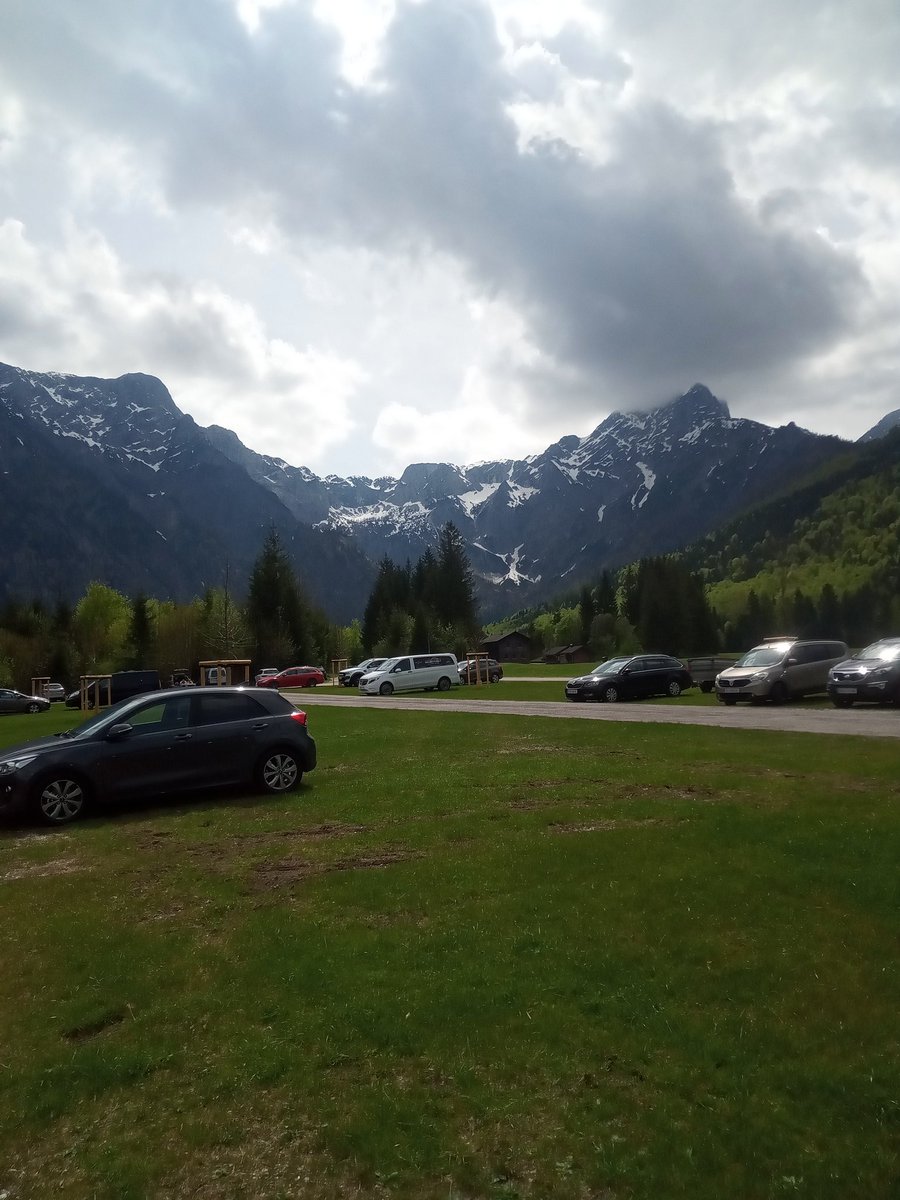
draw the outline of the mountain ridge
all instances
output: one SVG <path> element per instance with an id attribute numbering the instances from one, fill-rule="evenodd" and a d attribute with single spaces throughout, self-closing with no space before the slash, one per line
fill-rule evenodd
<path id="1" fill-rule="evenodd" d="M 642 556 L 681 549 L 801 472 L 828 460 L 849 444 L 788 425 L 778 429 L 731 415 L 726 403 L 701 384 L 646 412 L 612 412 L 586 436 L 566 435 L 538 455 L 458 466 L 450 463 L 410 463 L 398 477 L 324 476 L 247 448 L 232 431 L 214 425 L 204 429 L 179 409 L 161 380 L 137 373 L 111 380 L 30 372 L 0 364 L 0 411 L 48 453 L 46 438 L 67 458 L 69 474 L 84 472 L 89 482 L 68 484 L 77 493 L 99 491 L 129 516 L 120 533 L 92 507 L 94 537 L 118 545 L 114 557 L 129 586 L 146 575 L 145 562 L 126 569 L 129 550 L 157 564 L 156 540 L 173 535 L 168 551 L 177 566 L 157 565 L 158 578 L 201 591 L 229 561 L 237 578 L 247 571 L 269 525 L 274 524 L 288 544 L 301 577 L 318 600 L 343 621 L 361 612 L 376 562 L 386 555 L 398 562 L 414 561 L 435 544 L 440 530 L 449 520 L 459 527 L 476 574 L 485 617 L 541 601 L 560 588 Z M 0 459 L 16 460 L 15 477 L 29 474 L 9 437 L 0 434 Z M 15 586 L 34 588 L 42 575 L 32 567 Z M 0 550 L 15 537 L 8 521 Z"/>

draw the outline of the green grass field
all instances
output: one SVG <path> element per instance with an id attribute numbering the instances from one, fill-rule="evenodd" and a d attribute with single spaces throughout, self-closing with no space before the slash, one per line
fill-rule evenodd
<path id="1" fill-rule="evenodd" d="M 898 1184 L 898 772 L 892 741 L 430 712 L 312 708 L 321 764 L 295 795 L 278 799 L 239 795 L 106 812 L 63 831 L 8 824 L 0 830 L 0 1194 L 12 1200 L 39 1198 L 397 1197 L 403 1200 L 809 1197 L 813 1200 L 895 1197 Z M 2 744 L 71 725 L 74 715 L 56 709 L 43 716 L 0 719 Z"/>

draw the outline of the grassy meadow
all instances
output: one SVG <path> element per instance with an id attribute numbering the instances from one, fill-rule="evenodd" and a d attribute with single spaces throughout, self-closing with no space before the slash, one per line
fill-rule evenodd
<path id="1" fill-rule="evenodd" d="M 0 828 L 0 1193 L 5 1200 L 114 1198 L 395 1197 L 399 1200 L 583 1200 L 792 1197 L 885 1200 L 898 1189 L 898 781 L 896 745 L 889 741 L 452 713 L 312 707 L 320 764 L 295 795 L 274 799 L 242 794 L 108 810 L 62 831 L 8 822 Z M 69 726 L 74 714 L 55 709 L 46 715 L 0 718 L 1 745 Z"/>

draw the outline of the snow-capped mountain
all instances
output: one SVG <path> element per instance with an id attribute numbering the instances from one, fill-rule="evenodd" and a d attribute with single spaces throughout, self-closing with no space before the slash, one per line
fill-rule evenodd
<path id="1" fill-rule="evenodd" d="M 330 608 L 336 619 L 351 620 L 374 577 L 373 567 L 352 541 L 299 522 L 268 488 L 262 487 L 219 452 L 192 418 L 180 412 L 160 380 L 136 374 L 110 380 L 33 373 L 0 364 L 0 550 L 5 568 L 0 575 L 0 596 L 73 600 L 96 578 L 128 592 L 186 600 L 224 582 L 226 572 L 234 589 L 242 590 L 268 530 L 274 525 L 313 597 Z"/>
<path id="2" fill-rule="evenodd" d="M 0 548 L 9 566 L 6 590 L 21 595 L 78 596 L 89 579 L 102 578 L 126 590 L 184 597 L 219 581 L 227 564 L 235 581 L 243 581 L 270 524 L 279 528 L 306 585 L 337 620 L 361 613 L 376 562 L 386 554 L 400 562 L 420 556 L 448 520 L 460 528 L 477 574 L 486 618 L 530 604 L 637 557 L 676 550 L 840 451 L 846 444 L 789 425 L 778 429 L 731 417 L 727 406 L 701 385 L 648 413 L 613 413 L 587 437 L 568 436 L 537 456 L 460 467 L 447 464 L 411 464 L 398 479 L 324 476 L 248 450 L 230 430 L 200 427 L 178 409 L 161 381 L 140 374 L 109 380 L 32 373 L 0 365 Z"/>
<path id="3" fill-rule="evenodd" d="M 416 557 L 436 540 L 437 532 L 448 519 L 456 523 L 468 545 L 471 561 L 482 581 L 482 597 L 487 613 L 510 611 L 638 557 L 677 549 L 837 452 L 845 444 L 789 425 L 776 430 L 758 422 L 731 418 L 727 405 L 699 383 L 677 399 L 646 413 L 613 413 L 587 437 L 567 436 L 538 456 L 458 467 L 447 464 L 419 464 L 408 467 L 398 479 L 320 477 L 245 449 L 233 434 L 213 427 L 207 431 L 217 446 L 258 481 L 271 488 L 296 516 L 313 524 L 350 534 L 371 557 L 387 554 L 399 561 Z"/>

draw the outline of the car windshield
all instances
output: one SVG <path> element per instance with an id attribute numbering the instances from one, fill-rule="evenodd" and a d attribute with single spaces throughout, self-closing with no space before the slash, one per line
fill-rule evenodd
<path id="1" fill-rule="evenodd" d="M 754 648 L 735 663 L 735 667 L 762 667 L 774 665 L 782 660 L 785 654 L 790 647 L 791 643 L 778 643 L 772 645 Z"/>
<path id="2" fill-rule="evenodd" d="M 861 659 L 876 659 L 887 662 L 895 661 L 900 655 L 900 641 L 891 641 L 887 642 L 877 642 L 861 650 L 857 657 Z"/>
<path id="3" fill-rule="evenodd" d="M 589 673 L 596 676 L 613 674 L 617 674 L 623 665 L 630 661 L 628 657 L 621 657 L 611 659 L 599 665 Z"/>
<path id="4" fill-rule="evenodd" d="M 376 666 L 373 665 L 372 670 L 385 671 L 389 671 L 399 660 L 399 658 L 385 659 L 380 665 Z"/>

